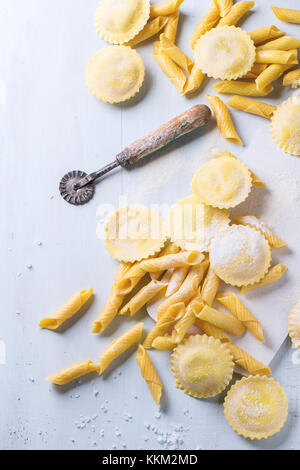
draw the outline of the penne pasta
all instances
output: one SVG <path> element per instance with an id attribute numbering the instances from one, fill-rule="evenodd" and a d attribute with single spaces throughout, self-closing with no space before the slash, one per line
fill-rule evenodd
<path id="1" fill-rule="evenodd" d="M 141 375 L 146 382 L 156 404 L 159 405 L 160 403 L 162 392 L 163 387 L 159 376 L 150 358 L 145 350 L 142 345 L 139 345 L 138 350 L 136 357 L 136 360 L 140 368 Z"/>
<path id="2" fill-rule="evenodd" d="M 170 15 L 176 12 L 184 0 L 167 0 L 150 6 L 150 18 L 152 19 L 158 16 L 163 16 Z"/>
<path id="3" fill-rule="evenodd" d="M 270 269 L 266 275 L 262 280 L 257 283 L 247 286 L 242 287 L 240 291 L 242 295 L 243 294 L 252 290 L 255 289 L 271 284 L 275 282 L 281 278 L 287 269 L 287 267 L 286 266 L 282 264 L 278 264 Z"/>
<path id="4" fill-rule="evenodd" d="M 225 139 L 242 146 L 243 143 L 236 130 L 232 121 L 229 111 L 226 106 L 221 99 L 215 96 L 206 95 L 206 98 L 213 110 L 217 123 L 219 130 L 221 134 Z"/>
<path id="5" fill-rule="evenodd" d="M 285 65 L 289 64 L 291 65 L 298 64 L 298 53 L 297 49 L 287 51 L 277 50 L 257 50 L 256 57 L 256 62 L 258 63 L 277 64 L 281 64 Z"/>
<path id="6" fill-rule="evenodd" d="M 214 27 L 215 27 L 220 19 L 220 14 L 219 10 L 214 1 L 213 1 L 210 6 L 207 12 L 199 22 L 197 26 L 190 39 L 190 44 L 193 50 L 196 43 L 201 36 L 212 29 Z"/>
<path id="7" fill-rule="evenodd" d="M 174 326 L 171 337 L 174 343 L 177 344 L 181 343 L 184 339 L 186 334 L 195 321 L 195 316 L 191 307 L 191 305 L 189 305 L 186 310 L 183 316 L 178 320 Z"/>
<path id="8" fill-rule="evenodd" d="M 266 64 L 259 64 L 255 63 L 252 68 L 251 71 L 246 74 L 243 78 L 245 79 L 249 79 L 256 78 L 266 69 L 268 65 Z"/>
<path id="9" fill-rule="evenodd" d="M 281 21 L 293 23 L 300 24 L 300 10 L 290 9 L 275 7 L 271 6 L 271 8 L 276 17 Z"/>
<path id="10" fill-rule="evenodd" d="M 230 315 L 221 312 L 206 305 L 198 314 L 196 309 L 194 307 L 194 313 L 199 319 L 207 322 L 235 336 L 243 335 L 246 329 L 242 322 L 236 318 Z"/>
<path id="11" fill-rule="evenodd" d="M 102 333 L 113 320 L 116 316 L 124 300 L 125 296 L 119 292 L 117 285 L 122 279 L 130 270 L 133 264 L 121 262 L 119 266 L 110 292 L 109 297 L 98 318 L 93 323 L 93 327 L 92 332 L 96 334 L 98 333 Z"/>
<path id="12" fill-rule="evenodd" d="M 91 361 L 84 361 L 73 365 L 57 373 L 46 378 L 49 381 L 57 385 L 64 385 L 69 383 L 83 376 L 93 372 L 99 372 L 101 365 L 95 364 Z"/>
<path id="13" fill-rule="evenodd" d="M 166 17 L 167 19 L 167 23 L 164 30 L 164 33 L 169 40 L 174 43 L 175 43 L 179 19 L 179 10 L 177 10 L 177 11 L 170 15 Z"/>
<path id="14" fill-rule="evenodd" d="M 278 38 L 274 40 L 270 41 L 265 44 L 258 47 L 257 50 L 282 50 L 287 51 L 292 49 L 296 49 L 300 48 L 300 40 L 297 39 L 290 36 L 283 36 L 285 37 Z"/>
<path id="15" fill-rule="evenodd" d="M 121 294 L 126 294 L 130 293 L 136 284 L 136 280 L 142 278 L 147 273 L 162 271 L 185 266 L 191 266 L 198 265 L 204 259 L 204 255 L 197 251 L 192 251 L 188 252 L 182 252 L 175 254 L 168 255 L 157 258 L 153 258 L 147 259 L 138 263 L 131 268 L 117 285 L 117 286 Z"/>
<path id="16" fill-rule="evenodd" d="M 168 297 L 172 295 L 179 290 L 187 275 L 189 270 L 189 267 L 182 267 L 174 270 L 168 283 L 167 289 L 166 292 L 166 297 Z"/>
<path id="17" fill-rule="evenodd" d="M 202 300 L 208 305 L 211 306 L 213 303 L 217 293 L 219 287 L 220 281 L 219 277 L 218 277 L 210 266 L 207 274 L 205 278 L 202 286 L 201 295 Z"/>
<path id="18" fill-rule="evenodd" d="M 285 72 L 291 68 L 291 65 L 271 64 L 258 76 L 255 82 L 258 89 L 258 90 L 262 91 L 268 86 L 282 76 Z"/>
<path id="19" fill-rule="evenodd" d="M 72 318 L 86 303 L 91 297 L 93 293 L 93 287 L 89 291 L 83 290 L 75 294 L 63 305 L 52 314 L 42 319 L 39 324 L 40 327 L 45 329 L 54 330 L 60 327 L 64 323 L 68 320 Z"/>
<path id="20" fill-rule="evenodd" d="M 160 51 L 164 53 L 171 59 L 179 66 L 189 74 L 190 74 L 194 66 L 194 64 L 191 59 L 190 59 L 173 43 L 172 43 L 164 33 L 160 35 Z"/>
<path id="21" fill-rule="evenodd" d="M 236 317 L 241 321 L 244 325 L 260 342 L 264 343 L 264 338 L 262 326 L 260 322 L 247 308 L 238 298 L 234 293 L 229 292 L 227 293 L 219 293 L 217 297 L 218 302 L 219 302 L 224 306 Z"/>
<path id="22" fill-rule="evenodd" d="M 195 297 L 197 296 L 199 285 L 203 278 L 208 268 L 209 263 L 208 260 L 204 260 L 199 266 L 192 267 L 189 272 L 185 280 L 179 290 L 174 294 L 166 299 L 159 307 L 157 313 L 158 318 L 164 315 L 170 306 L 174 304 L 183 302 L 186 305 Z"/>
<path id="23" fill-rule="evenodd" d="M 228 334 L 223 330 L 205 321 L 203 321 L 197 318 L 195 322 L 195 325 L 207 335 L 215 338 L 220 340 L 223 343 L 229 343 L 232 341 L 231 340 Z"/>
<path id="24" fill-rule="evenodd" d="M 140 32 L 131 40 L 125 44 L 123 45 L 132 47 L 154 36 L 160 32 L 168 23 L 168 17 L 162 16 L 158 16 L 152 20 L 150 20 Z"/>
<path id="25" fill-rule="evenodd" d="M 272 232 L 273 231 L 262 222 L 254 216 L 250 215 L 248 216 L 240 216 L 235 218 L 235 221 L 239 224 L 252 227 L 253 228 L 257 230 L 264 235 L 268 242 L 272 249 L 273 248 L 278 248 L 287 247 L 288 245 Z"/>
<path id="26" fill-rule="evenodd" d="M 205 77 L 205 74 L 199 69 L 194 65 L 194 66 L 191 71 L 191 73 L 184 87 L 183 91 L 183 95 L 187 95 L 193 93 L 199 89 Z"/>
<path id="27" fill-rule="evenodd" d="M 227 15 L 230 11 L 232 7 L 233 3 L 233 0 L 214 0 L 215 3 L 219 11 L 221 18 L 222 18 Z"/>
<path id="28" fill-rule="evenodd" d="M 152 344 L 155 338 L 163 336 L 171 330 L 176 322 L 184 315 L 185 311 L 185 303 L 178 303 L 170 306 L 164 314 L 160 317 L 155 325 L 144 340 L 143 346 L 146 350 L 152 348 Z"/>
<path id="29" fill-rule="evenodd" d="M 299 86 L 300 86 L 300 68 L 297 69 L 287 73 L 283 78 L 283 86 L 294 86 L 295 88 Z"/>
<path id="30" fill-rule="evenodd" d="M 178 345 L 173 341 L 171 336 L 160 336 L 156 338 L 155 338 L 152 344 L 152 347 L 155 349 L 162 351 L 171 351 Z"/>
<path id="31" fill-rule="evenodd" d="M 179 251 L 180 253 L 180 248 L 178 247 L 173 243 L 169 243 L 161 252 L 158 257 L 159 257 L 171 254 L 177 254 Z M 163 275 L 164 271 L 159 271 L 161 272 L 150 273 L 150 277 L 157 280 L 158 279 Z"/>
<path id="32" fill-rule="evenodd" d="M 255 45 L 257 45 L 275 38 L 278 38 L 285 35 L 286 33 L 279 30 L 276 26 L 272 25 L 271 26 L 267 26 L 254 30 L 249 33 L 252 40 L 253 40 Z"/>
<path id="33" fill-rule="evenodd" d="M 240 96 L 236 95 L 232 97 L 227 101 L 228 105 L 233 108 L 269 119 L 272 117 L 277 108 L 274 106 L 261 102 Z"/>
<path id="34" fill-rule="evenodd" d="M 271 93 L 275 89 L 270 85 L 263 91 L 259 91 L 256 86 L 256 84 L 251 82 L 241 81 L 235 80 L 237 81 L 221 81 L 214 85 L 214 89 L 219 93 L 250 96 L 265 96 Z"/>
<path id="35" fill-rule="evenodd" d="M 146 304 L 148 302 L 164 289 L 166 289 L 166 284 L 155 280 L 153 280 L 145 286 L 133 297 L 130 300 L 119 312 L 120 315 L 126 315 L 132 317 L 143 308 Z"/>
<path id="36" fill-rule="evenodd" d="M 183 71 L 175 64 L 173 60 L 169 58 L 166 54 L 161 51 L 160 47 L 159 42 L 154 43 L 154 48 L 153 55 L 158 64 L 167 77 L 169 78 L 179 92 L 182 93 L 187 79 Z"/>
<path id="37" fill-rule="evenodd" d="M 126 351 L 137 342 L 141 339 L 143 330 L 143 323 L 138 323 L 121 336 L 115 340 L 101 353 L 100 358 L 100 369 L 99 373 L 100 375 L 108 368 L 111 363 Z"/>
<path id="38" fill-rule="evenodd" d="M 272 373 L 269 367 L 265 366 L 265 365 L 258 361 L 245 351 L 235 345 L 230 343 L 228 346 L 230 349 L 233 356 L 233 359 L 236 364 L 245 370 L 252 375 L 271 375 Z"/>
<path id="39" fill-rule="evenodd" d="M 232 7 L 227 15 L 222 18 L 218 24 L 218 26 L 226 26 L 224 25 L 232 26 L 236 25 L 247 12 L 254 7 L 255 3 L 254 1 L 240 1 L 235 4 Z"/>

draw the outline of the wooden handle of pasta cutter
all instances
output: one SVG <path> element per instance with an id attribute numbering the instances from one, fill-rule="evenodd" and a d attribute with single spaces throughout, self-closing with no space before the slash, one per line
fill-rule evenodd
<path id="1" fill-rule="evenodd" d="M 191 132 L 207 124 L 211 117 L 211 110 L 205 105 L 196 105 L 184 113 L 165 124 L 155 131 L 143 138 L 135 142 L 118 154 L 116 158 L 120 165 L 125 167 L 136 163 L 141 159 L 150 155 L 186 134 Z"/>

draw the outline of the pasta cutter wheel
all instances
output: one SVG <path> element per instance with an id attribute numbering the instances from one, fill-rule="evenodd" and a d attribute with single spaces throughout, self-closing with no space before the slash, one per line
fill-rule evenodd
<path id="1" fill-rule="evenodd" d="M 119 166 L 126 168 L 136 163 L 141 159 L 151 155 L 158 150 L 163 148 L 184 135 L 189 133 L 207 124 L 211 117 L 211 110 L 205 105 L 196 105 L 184 113 L 163 125 L 157 130 L 132 144 L 117 155 L 115 161 L 106 166 L 102 169 L 93 173 L 89 174 L 79 170 L 70 171 L 62 179 L 59 186 L 59 190 L 62 197 L 69 203 L 75 205 L 81 205 L 90 201 L 94 195 L 95 189 L 95 181 L 106 174 Z"/>

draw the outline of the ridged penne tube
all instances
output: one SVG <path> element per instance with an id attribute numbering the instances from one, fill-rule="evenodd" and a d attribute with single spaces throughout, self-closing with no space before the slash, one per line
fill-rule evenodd
<path id="1" fill-rule="evenodd" d="M 213 336 L 214 338 L 218 339 L 223 343 L 228 343 L 232 342 L 228 334 L 223 330 L 205 321 L 203 321 L 197 318 L 195 322 L 195 325 L 207 335 L 209 336 Z"/>
<path id="2" fill-rule="evenodd" d="M 152 347 L 155 349 L 162 351 L 171 351 L 178 345 L 173 341 L 171 336 L 160 336 L 156 338 L 155 338 L 152 344 Z"/>
<path id="3" fill-rule="evenodd" d="M 83 361 L 68 367 L 61 371 L 46 378 L 46 380 L 50 381 L 57 385 L 64 385 L 69 383 L 74 380 L 93 372 L 99 372 L 100 368 L 100 365 L 96 364 L 91 361 Z"/>
<path id="4" fill-rule="evenodd" d="M 159 405 L 161 399 L 162 391 L 163 387 L 159 376 L 150 358 L 142 345 L 139 345 L 138 350 L 136 357 L 136 360 L 140 368 L 141 374 L 148 386 L 151 393 L 156 404 Z"/>
<path id="5" fill-rule="evenodd" d="M 188 79 L 186 83 L 183 91 L 183 95 L 187 95 L 193 93 L 199 89 L 205 77 L 205 74 L 199 69 L 195 66 L 194 66 Z"/>
<path id="6" fill-rule="evenodd" d="M 160 35 L 160 51 L 164 53 L 171 59 L 179 66 L 189 74 L 190 74 L 192 70 L 194 65 L 193 61 L 182 52 L 180 48 L 170 41 L 164 33 Z"/>
<path id="7" fill-rule="evenodd" d="M 235 218 L 235 221 L 239 224 L 240 224 L 254 228 L 264 235 L 267 240 L 272 248 L 278 248 L 287 247 L 288 245 L 275 234 L 272 232 L 273 231 L 257 218 L 254 216 L 251 215 L 247 216 L 239 216 Z"/>
<path id="8" fill-rule="evenodd" d="M 166 284 L 155 280 L 153 280 L 145 286 L 133 297 L 130 300 L 119 312 L 120 315 L 126 315 L 132 317 L 146 305 L 146 303 L 152 299 L 160 292 L 164 289 L 166 289 Z"/>
<path id="9" fill-rule="evenodd" d="M 107 327 L 115 318 L 124 300 L 125 296 L 119 292 L 117 287 L 117 283 L 121 281 L 124 275 L 128 273 L 132 267 L 132 263 L 127 263 L 121 262 L 116 273 L 114 281 L 112 287 L 110 291 L 109 297 L 98 318 L 93 323 L 93 327 L 92 332 L 96 334 L 104 331 Z"/>
<path id="10" fill-rule="evenodd" d="M 164 16 L 159 16 L 154 19 L 149 21 L 141 31 L 131 40 L 125 44 L 124 45 L 132 47 L 154 36 L 160 32 L 168 23 L 168 18 Z"/>
<path id="11" fill-rule="evenodd" d="M 161 16 L 170 15 L 176 12 L 184 0 L 167 0 L 150 6 L 150 18 L 154 18 L 158 16 Z"/>
<path id="12" fill-rule="evenodd" d="M 271 284 L 275 282 L 281 278 L 287 269 L 287 267 L 283 264 L 277 264 L 277 265 L 271 268 L 263 279 L 257 283 L 247 286 L 242 287 L 240 291 L 242 295 L 243 294 L 252 290 L 255 289 Z"/>
<path id="13" fill-rule="evenodd" d="M 221 81 L 214 85 L 214 89 L 219 93 L 250 96 L 265 96 L 271 93 L 275 89 L 270 85 L 263 91 L 258 90 L 255 83 L 251 82 L 241 81 L 235 80 L 237 81 Z"/>
<path id="14" fill-rule="evenodd" d="M 218 150 L 214 150 L 213 152 L 214 158 L 218 158 L 226 156 L 226 157 L 237 158 L 231 152 L 224 150 L 220 149 Z M 264 187 L 266 186 L 264 182 L 254 173 L 250 170 L 249 170 L 251 175 L 253 187 Z M 241 97 L 236 97 L 239 98 L 243 98 Z"/>
<path id="15" fill-rule="evenodd" d="M 227 140 L 234 143 L 242 146 L 243 143 L 235 128 L 230 115 L 229 111 L 226 106 L 218 96 L 205 95 L 207 100 L 212 108 L 216 119 L 219 130 L 222 136 Z"/>
<path id="16" fill-rule="evenodd" d="M 277 50 L 257 50 L 256 55 L 256 63 L 272 64 L 293 65 L 298 64 L 298 53 L 297 49 L 287 51 Z"/>
<path id="17" fill-rule="evenodd" d="M 217 293 L 219 287 L 220 281 L 219 277 L 218 277 L 210 266 L 206 276 L 203 283 L 201 291 L 201 297 L 204 302 L 208 305 L 211 306 L 213 303 Z"/>
<path id="18" fill-rule="evenodd" d="M 179 93 L 182 93 L 187 79 L 183 71 L 177 66 L 173 60 L 168 57 L 165 53 L 161 52 L 159 42 L 155 42 L 154 45 L 153 55 L 161 69 L 174 85 Z"/>
<path id="19" fill-rule="evenodd" d="M 248 11 L 254 7 L 255 3 L 254 1 L 239 1 L 239 2 L 233 5 L 228 14 L 221 19 L 218 25 L 219 26 L 226 26 L 224 25 L 232 26 L 236 25 L 240 20 Z"/>
<path id="20" fill-rule="evenodd" d="M 175 344 L 178 344 L 182 342 L 185 337 L 186 334 L 195 321 L 195 316 L 192 309 L 189 304 L 183 316 L 178 320 L 174 326 L 171 337 Z"/>
<path id="21" fill-rule="evenodd" d="M 63 305 L 52 314 L 42 319 L 39 324 L 40 327 L 45 329 L 54 330 L 58 328 L 65 322 L 74 316 L 83 306 L 91 297 L 93 293 L 93 287 L 89 291 L 83 290 L 75 294 Z"/>
<path id="22" fill-rule="evenodd" d="M 234 317 L 230 315 L 221 312 L 208 306 L 204 306 L 200 313 L 196 314 L 194 309 L 195 315 L 201 320 L 206 321 L 216 326 L 221 329 L 222 329 L 235 336 L 243 335 L 246 329 L 241 321 Z"/>
<path id="23" fill-rule="evenodd" d="M 260 342 L 264 342 L 263 328 L 260 322 L 247 308 L 238 298 L 234 293 L 219 293 L 217 297 L 218 302 L 219 302 L 224 306 L 245 325 L 245 326 Z"/>
<path id="24" fill-rule="evenodd" d="M 166 297 L 168 297 L 172 295 L 179 290 L 187 275 L 189 270 L 189 267 L 183 267 L 175 269 L 168 283 L 167 289 L 166 292 Z"/>
<path id="25" fill-rule="evenodd" d="M 287 73 L 283 78 L 283 86 L 296 86 L 294 87 L 300 86 L 300 68 L 297 69 Z"/>
<path id="26" fill-rule="evenodd" d="M 286 33 L 279 30 L 276 26 L 272 25 L 271 26 L 267 26 L 259 28 L 250 32 L 250 36 L 256 46 L 257 45 L 263 43 L 263 42 L 271 40 L 275 38 L 278 38 L 285 35 Z"/>
<path id="27" fill-rule="evenodd" d="M 126 351 L 137 342 L 141 339 L 143 330 L 143 323 L 138 323 L 121 336 L 115 340 L 101 353 L 100 358 L 100 369 L 99 374 L 102 374 L 109 366 L 112 362 Z"/>
<path id="28" fill-rule="evenodd" d="M 222 18 L 227 15 L 230 11 L 232 7 L 233 3 L 233 0 L 214 0 L 215 3 L 219 10 L 220 14 L 220 15 Z"/>
<path id="29" fill-rule="evenodd" d="M 160 254 L 159 253 L 158 257 L 165 256 L 171 254 L 176 254 L 180 252 L 180 248 L 173 243 L 169 243 L 166 247 L 164 247 Z M 150 275 L 151 279 L 155 279 L 156 280 L 160 278 L 163 275 L 164 271 L 159 271 L 161 272 L 150 273 Z"/>
<path id="30" fill-rule="evenodd" d="M 270 41 L 265 44 L 258 47 L 257 50 L 280 50 L 287 51 L 292 49 L 296 49 L 300 48 L 300 40 L 290 36 L 283 36 L 285 37 L 278 38 L 274 40 Z"/>
<path id="31" fill-rule="evenodd" d="M 252 68 L 250 72 L 249 72 L 243 77 L 241 78 L 245 79 L 249 79 L 256 78 L 266 69 L 268 65 L 266 64 L 261 64 L 255 63 Z"/>
<path id="32" fill-rule="evenodd" d="M 271 119 L 273 115 L 277 108 L 276 106 L 271 105 L 251 99 L 236 95 L 230 98 L 227 102 L 228 105 L 233 108 L 269 119 Z"/>
<path id="33" fill-rule="evenodd" d="M 132 267 L 117 285 L 119 291 L 123 294 L 127 294 L 131 292 L 133 287 L 136 285 L 136 279 L 140 279 L 147 273 L 167 270 L 184 266 L 189 266 L 198 265 L 204 259 L 204 255 L 197 251 L 192 251 L 188 252 L 180 252 L 178 253 L 145 260 Z"/>
<path id="34" fill-rule="evenodd" d="M 190 39 L 190 44 L 193 50 L 196 43 L 201 36 L 212 29 L 214 27 L 215 27 L 220 19 L 220 13 L 218 8 L 213 1 L 210 6 L 207 12 L 199 22 L 197 26 Z"/>
<path id="35" fill-rule="evenodd" d="M 164 315 L 170 306 L 174 304 L 182 302 L 186 305 L 196 296 L 198 292 L 198 288 L 208 268 L 209 263 L 208 260 L 204 260 L 199 266 L 192 267 L 189 272 L 185 280 L 179 290 L 174 294 L 166 299 L 159 307 L 157 313 L 157 317 L 159 318 Z"/>
<path id="36" fill-rule="evenodd" d="M 233 356 L 233 359 L 236 364 L 245 370 L 252 375 L 271 375 L 272 373 L 269 367 L 260 362 L 253 357 L 245 351 L 235 345 L 230 343 L 228 346 L 230 349 Z"/>
<path id="37" fill-rule="evenodd" d="M 275 81 L 282 76 L 285 72 L 291 68 L 291 65 L 271 64 L 258 76 L 255 82 L 258 89 L 258 90 L 263 91 L 267 86 Z"/>
<path id="38" fill-rule="evenodd" d="M 164 30 L 164 33 L 168 38 L 171 42 L 175 43 L 179 19 L 179 10 L 176 11 L 176 12 L 171 15 L 168 16 L 167 19 L 168 20 Z"/>
<path id="39" fill-rule="evenodd" d="M 276 17 L 281 21 L 293 23 L 300 24 L 300 10 L 290 9 L 275 7 L 271 6 L 271 8 Z"/>
<path id="40" fill-rule="evenodd" d="M 170 306 L 164 314 L 159 318 L 157 322 L 153 328 L 149 333 L 145 339 L 143 345 L 146 350 L 152 348 L 152 344 L 155 338 L 160 337 L 158 336 L 163 336 L 171 330 L 176 322 L 180 318 L 184 315 L 185 311 L 185 303 L 177 303 Z"/>

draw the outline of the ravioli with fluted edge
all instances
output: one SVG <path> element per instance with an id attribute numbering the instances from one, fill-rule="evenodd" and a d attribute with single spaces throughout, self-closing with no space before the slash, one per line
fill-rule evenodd
<path id="1" fill-rule="evenodd" d="M 252 180 L 250 171 L 241 161 L 231 157 L 221 157 L 210 161 L 200 167 L 194 176 L 192 182 L 192 188 L 193 192 L 202 203 L 221 209 L 227 209 L 236 206 L 245 200 L 249 194 L 252 186 Z"/>
<path id="2" fill-rule="evenodd" d="M 283 151 L 296 156 L 300 156 L 300 96 L 295 96 L 290 98 L 279 106 L 277 108 L 272 117 L 270 129 L 273 140 Z"/>
<path id="3" fill-rule="evenodd" d="M 216 79 L 227 80 L 234 80 L 245 76 L 252 68 L 255 62 L 256 54 L 256 49 L 254 43 L 248 34 L 241 29 L 234 26 L 225 26 L 212 29 L 201 37 L 197 42 L 194 50 L 196 67 L 209 76 Z"/>
<path id="4" fill-rule="evenodd" d="M 212 268 L 217 275 L 225 282 L 234 286 L 246 286 L 257 282 L 264 277 L 270 267 L 271 261 L 271 249 L 266 239 L 260 232 L 253 228 L 247 226 L 237 225 L 232 225 L 224 233 L 214 238 L 211 243 L 209 249 L 210 260 Z"/>
<path id="5" fill-rule="evenodd" d="M 224 405 L 225 415 L 232 428 L 239 434 L 247 438 L 254 439 L 258 439 L 267 438 L 279 432 L 287 419 L 288 411 L 288 401 L 284 391 L 280 385 L 271 378 L 264 376 L 250 376 L 235 383 L 227 394 Z"/>
<path id="6" fill-rule="evenodd" d="M 193 195 L 176 202 L 169 211 L 167 225 L 168 235 L 175 244 L 184 250 L 189 250 L 207 251 L 209 243 L 214 236 L 220 233 L 227 228 L 230 222 L 229 215 L 226 210 L 221 210 L 204 204 L 198 201 L 197 196 Z"/>
<path id="7" fill-rule="evenodd" d="M 106 248 L 112 257 L 120 261 L 133 262 L 152 256 L 161 250 L 166 240 L 166 230 L 164 222 L 160 215 L 144 206 L 140 205 L 132 205 L 120 209 L 112 216 L 107 225 L 105 236 L 105 244 Z"/>
<path id="8" fill-rule="evenodd" d="M 228 347 L 219 340 L 205 335 L 193 335 L 188 338 L 178 345 L 172 354 L 171 365 L 172 371 L 176 381 L 176 387 L 182 389 L 185 393 L 198 398 L 206 398 L 215 396 L 223 391 L 229 383 L 232 378 L 234 365 L 231 352 Z"/>
<path id="9" fill-rule="evenodd" d="M 110 46 L 97 52 L 89 61 L 86 70 L 86 82 L 88 87 L 92 94 L 100 100 L 111 103 L 119 103 L 130 99 L 139 91 L 143 83 L 145 74 L 145 68 L 143 60 L 137 52 L 129 47 L 125 46 Z"/>
<path id="10" fill-rule="evenodd" d="M 102 0 L 100 3 L 95 16 L 95 26 L 100 36 L 106 41 L 113 44 L 122 44 L 134 38 L 143 28 L 146 24 L 150 16 L 150 0 Z"/>

